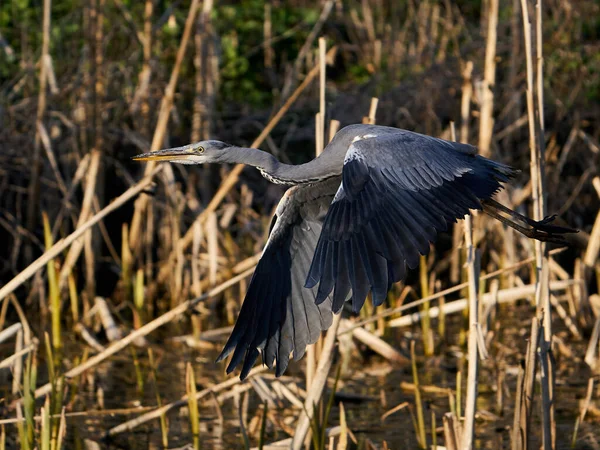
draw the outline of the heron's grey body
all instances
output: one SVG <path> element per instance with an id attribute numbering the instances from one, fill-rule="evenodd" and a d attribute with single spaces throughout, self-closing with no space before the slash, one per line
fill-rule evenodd
<path id="1" fill-rule="evenodd" d="M 351 125 L 339 131 L 320 156 L 303 165 L 283 165 L 271 155 L 256 149 L 239 148 L 217 141 L 207 141 L 175 149 L 141 155 L 138 159 L 160 159 L 188 163 L 219 162 L 244 163 L 257 167 L 266 178 L 274 182 L 291 185 L 278 205 L 268 240 L 251 281 L 235 327 L 218 360 L 234 353 L 226 371 L 230 372 L 242 362 L 241 378 L 245 378 L 262 351 L 263 362 L 272 368 L 275 363 L 277 375 L 283 374 L 288 365 L 290 355 L 297 360 L 331 323 L 333 313 L 339 313 L 345 302 L 350 300 L 354 311 L 359 312 L 370 290 L 374 305 L 383 303 L 391 284 L 405 278 L 407 270 L 418 266 L 419 255 L 426 255 L 438 232 L 445 231 L 448 224 L 462 218 L 472 209 L 482 209 L 482 201 L 489 200 L 516 171 L 508 166 L 479 156 L 475 147 L 394 128 L 371 125 Z M 184 162 L 178 155 L 191 155 Z"/>

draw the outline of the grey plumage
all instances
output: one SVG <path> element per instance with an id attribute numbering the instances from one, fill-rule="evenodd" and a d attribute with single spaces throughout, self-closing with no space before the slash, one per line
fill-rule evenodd
<path id="1" fill-rule="evenodd" d="M 510 167 L 479 156 L 475 147 L 394 128 L 371 125 L 351 125 L 340 130 L 318 158 L 301 165 L 283 165 L 271 155 L 260 150 L 236 147 L 217 141 L 206 141 L 177 148 L 139 155 L 137 160 L 164 160 L 188 164 L 217 163 L 244 163 L 257 167 L 266 178 L 274 182 L 291 185 L 278 205 L 269 238 L 251 281 L 235 327 L 217 362 L 234 353 L 227 369 L 228 373 L 242 363 L 241 378 L 245 378 L 260 354 L 268 367 L 276 366 L 276 374 L 281 375 L 287 367 L 290 355 L 295 359 L 301 358 L 307 346 L 315 342 L 322 331 L 330 327 L 333 313 L 339 313 L 345 302 L 350 300 L 355 313 L 362 308 L 367 295 L 371 290 L 374 305 L 382 304 L 392 283 L 404 279 L 408 270 L 417 267 L 420 255 L 427 254 L 438 233 L 473 209 L 485 207 L 486 212 L 533 238 L 563 243 L 562 234 L 575 230 L 548 225 L 550 219 L 539 222 L 520 216 L 524 226 L 498 216 L 500 210 L 490 198 L 517 172 Z"/>

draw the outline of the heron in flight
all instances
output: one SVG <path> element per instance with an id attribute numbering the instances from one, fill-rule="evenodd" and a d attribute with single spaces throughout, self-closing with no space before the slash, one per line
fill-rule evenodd
<path id="1" fill-rule="evenodd" d="M 575 230 L 551 225 L 552 217 L 536 222 L 490 199 L 518 171 L 508 166 L 479 156 L 475 147 L 395 128 L 357 123 L 341 129 L 316 159 L 301 165 L 283 164 L 270 154 L 257 149 L 237 147 L 214 139 L 135 156 L 138 161 L 165 161 L 182 164 L 241 163 L 256 167 L 265 178 L 274 183 L 290 186 L 279 203 L 272 221 L 269 237 L 251 280 L 235 326 L 217 362 L 234 352 L 227 369 L 228 374 L 243 362 L 240 377 L 245 378 L 261 353 L 264 364 L 271 368 L 276 364 L 276 376 L 281 375 L 288 366 L 290 355 L 296 360 L 302 357 L 307 346 L 314 343 L 348 300 L 356 313 L 361 309 L 370 290 L 374 307 L 383 303 L 392 284 L 405 278 L 408 269 L 415 269 L 419 263 L 419 255 L 426 255 L 438 232 L 447 231 L 448 224 L 462 218 L 473 209 L 482 210 L 529 237 L 544 241 L 564 243 L 563 234 Z"/>

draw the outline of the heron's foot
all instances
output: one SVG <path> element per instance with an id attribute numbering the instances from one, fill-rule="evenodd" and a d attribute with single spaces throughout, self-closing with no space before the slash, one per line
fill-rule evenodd
<path id="1" fill-rule="evenodd" d="M 556 217 L 556 215 L 549 216 L 539 221 L 534 220 L 508 208 L 491 199 L 488 199 L 482 202 L 483 208 L 486 213 L 526 236 L 530 238 L 545 242 L 549 242 L 561 245 L 569 244 L 564 234 L 577 233 L 578 230 L 566 227 L 557 226 L 552 224 Z"/>
<path id="2" fill-rule="evenodd" d="M 538 228 L 533 227 L 529 229 L 517 230 L 526 236 L 543 242 L 548 242 L 557 244 L 562 245 L 567 245 L 568 242 L 563 233 L 549 232 Z M 576 230 L 568 232 L 577 232 Z"/>
<path id="3" fill-rule="evenodd" d="M 559 235 L 571 233 L 578 233 L 578 230 L 567 227 L 564 227 L 552 224 L 557 217 L 554 213 L 554 215 L 545 217 L 545 218 L 539 221 L 536 221 L 528 218 L 527 222 L 534 230 L 552 235 Z"/>

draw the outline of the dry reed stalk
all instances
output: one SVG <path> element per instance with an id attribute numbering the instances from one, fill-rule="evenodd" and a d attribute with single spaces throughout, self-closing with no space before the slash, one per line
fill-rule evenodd
<path id="1" fill-rule="evenodd" d="M 376 118 L 376 113 L 378 105 L 379 99 L 375 97 L 374 96 L 371 100 L 368 116 L 364 117 L 363 116 L 362 123 L 365 124 L 375 124 Z"/>
<path id="2" fill-rule="evenodd" d="M 173 104 L 173 100 L 178 80 L 181 67 L 186 51 L 192 28 L 199 4 L 199 0 L 192 0 L 186 21 L 184 29 L 170 78 L 161 101 L 156 128 L 153 137 L 150 151 L 155 151 L 162 147 L 166 130 Z M 145 211 L 149 201 L 149 196 L 143 196 L 136 200 L 134 214 L 131 222 L 130 233 L 130 247 L 136 255 L 141 234 L 140 232 L 142 221 L 142 216 Z M 156 162 L 148 162 L 143 175 L 147 176 L 155 172 Z M 161 171 L 164 166 L 159 166 L 158 171 Z"/>
<path id="3" fill-rule="evenodd" d="M 327 332 L 324 342 L 323 348 L 312 384 L 307 394 L 303 410 L 298 420 L 297 424 L 290 448 L 294 450 L 300 450 L 304 444 L 304 440 L 307 434 L 314 412 L 314 406 L 321 397 L 324 388 L 327 380 L 327 377 L 333 363 L 334 351 L 337 333 L 341 319 L 341 314 L 336 314 L 333 319 L 333 323 Z"/>
<path id="4" fill-rule="evenodd" d="M 468 303 L 469 317 L 468 348 L 468 361 L 467 390 L 465 414 L 465 421 L 463 425 L 462 442 L 462 449 L 467 450 L 473 448 L 474 440 L 474 427 L 478 386 L 478 357 L 477 329 L 479 322 L 479 297 L 478 299 L 479 288 L 478 281 L 480 277 L 480 259 L 478 250 L 473 246 L 471 216 L 465 216 L 464 232 L 467 255 L 466 259 L 468 276 L 469 290 L 469 299 Z"/>
<path id="5" fill-rule="evenodd" d="M 11 295 L 7 298 L 9 298 L 11 303 L 15 309 L 17 313 L 19 320 L 23 327 L 23 336 L 24 344 L 28 345 L 33 342 L 36 342 L 36 338 L 34 338 L 26 316 L 17 299 L 15 295 Z"/>
<path id="6" fill-rule="evenodd" d="M 480 302 L 485 306 L 496 303 L 501 304 L 513 302 L 528 297 L 534 296 L 536 291 L 536 284 L 531 284 L 502 290 L 498 290 L 497 295 L 493 293 L 486 293 L 481 295 Z M 388 322 L 388 327 L 403 327 L 417 324 L 421 319 L 422 315 L 419 311 L 412 314 L 403 316 L 393 319 Z M 445 315 L 453 314 L 465 310 L 468 306 L 468 299 L 464 298 L 445 303 L 443 307 Z M 552 281 L 550 286 L 551 292 L 563 291 L 580 284 L 579 280 L 571 280 Z M 391 311 L 386 311 L 385 316 L 395 314 L 417 306 L 427 299 L 421 299 L 416 301 L 408 303 Z M 431 307 L 429 314 L 431 318 L 435 318 L 439 317 L 441 307 Z M 353 330 L 357 325 L 360 326 L 364 323 L 356 324 L 351 328 L 340 333 L 346 333 Z M 429 297 L 427 300 L 439 297 L 439 292 Z"/>
<path id="7" fill-rule="evenodd" d="M 571 448 L 576 448 L 577 436 L 580 424 L 584 421 L 588 411 L 590 410 L 591 404 L 591 400 L 593 393 L 594 381 L 593 377 L 588 380 L 588 386 L 586 396 L 582 406 L 580 408 L 580 413 L 577 418 L 575 423 L 573 435 L 571 442 Z"/>
<path id="8" fill-rule="evenodd" d="M 444 437 L 446 449 L 451 450 L 459 450 L 460 446 L 459 443 L 461 442 L 460 433 L 460 423 L 456 417 L 453 413 L 446 413 L 443 418 L 443 425 Z"/>
<path id="9" fill-rule="evenodd" d="M 379 337 L 367 330 L 359 327 L 360 328 L 354 328 L 352 332 L 352 336 L 378 354 L 390 361 L 404 365 L 409 363 L 410 361 L 396 349 Z M 353 324 L 349 319 L 343 319 L 340 327 L 340 331 L 343 331 Z"/>
<path id="10" fill-rule="evenodd" d="M 202 296 L 194 299 L 183 302 L 176 307 L 134 331 L 120 340 L 115 342 L 102 353 L 96 355 L 89 359 L 84 363 L 71 369 L 64 374 L 65 379 L 72 378 L 93 367 L 119 351 L 126 347 L 137 339 L 146 335 L 169 322 L 183 313 L 193 308 L 199 303 L 220 293 L 251 274 L 253 269 L 250 269 L 220 285 L 211 290 Z M 50 391 L 51 385 L 47 384 L 34 391 L 36 398 L 46 394 Z"/>
<path id="11" fill-rule="evenodd" d="M 324 38 L 319 38 L 319 86 L 320 110 L 316 115 L 315 126 L 316 157 L 321 154 L 325 145 L 325 92 L 326 70 L 326 42 Z M 317 345 L 312 345 L 307 348 L 306 357 L 306 389 L 309 390 L 315 375 L 317 355 Z M 319 339 L 321 341 L 322 335 Z"/>
<path id="12" fill-rule="evenodd" d="M 97 179 L 101 158 L 101 152 L 97 150 L 92 150 L 90 162 L 86 181 L 86 185 L 80 213 L 76 227 L 76 230 L 83 226 L 91 215 L 92 211 L 92 206 L 97 184 Z M 59 291 L 62 291 L 67 280 L 68 274 L 72 272 L 73 268 L 79 257 L 84 246 L 84 239 L 77 239 L 71 246 L 68 252 L 61 269 L 58 283 L 59 287 Z"/>
<path id="13" fill-rule="evenodd" d="M 316 370 L 316 362 L 317 358 L 316 351 L 316 345 L 309 345 L 306 350 L 306 390 L 309 391 L 312 385 Z M 318 338 L 321 339 L 321 337 Z"/>
<path id="14" fill-rule="evenodd" d="M 516 399 L 515 407 L 515 411 L 519 410 L 518 414 L 519 418 L 519 425 L 515 423 L 513 448 L 522 449 L 527 449 L 529 446 L 531 420 L 533 412 L 534 388 L 536 378 L 537 354 L 537 348 L 539 344 L 540 336 L 539 330 L 540 326 L 540 319 L 536 317 L 532 319 L 532 325 L 530 339 L 528 343 L 525 364 L 525 369 L 523 375 L 523 386 L 520 391 L 522 396 Z"/>
<path id="15" fill-rule="evenodd" d="M 511 433 L 511 450 L 521 450 L 526 448 L 527 439 L 523 433 L 527 430 L 522 429 L 522 419 L 521 415 L 524 411 L 522 406 L 523 402 L 523 393 L 525 373 L 523 367 L 519 365 L 518 369 L 517 380 L 517 389 L 515 399 L 515 404 L 513 422 Z"/>
<path id="16" fill-rule="evenodd" d="M 280 396 L 286 399 L 294 406 L 300 409 L 303 409 L 303 404 L 299 397 L 297 396 L 289 389 L 282 383 L 276 380 L 272 384 L 273 389 L 280 392 Z"/>
<path id="17" fill-rule="evenodd" d="M 599 315 L 596 321 L 591 335 L 588 344 L 584 360 L 593 370 L 596 366 L 598 361 L 598 350 L 598 343 L 600 340 L 600 317 Z"/>
<path id="18" fill-rule="evenodd" d="M 491 141 L 494 123 L 493 115 L 494 95 L 492 90 L 495 84 L 497 31 L 498 15 L 498 0 L 489 0 L 489 3 L 486 16 L 487 22 L 487 28 L 484 79 L 482 85 L 482 94 L 480 116 L 479 139 L 479 150 L 483 156 L 488 157 L 491 155 Z"/>
<path id="19" fill-rule="evenodd" d="M 393 414 L 410 406 L 410 402 L 404 402 L 387 411 L 383 414 L 381 415 L 380 420 L 383 422 L 388 417 Z"/>
<path id="20" fill-rule="evenodd" d="M 90 155 L 88 152 L 79 162 L 77 168 L 73 176 L 67 193 L 61 201 L 60 209 L 54 221 L 52 233 L 53 239 L 55 239 L 62 224 L 63 217 L 66 213 L 66 211 L 71 205 L 71 199 L 88 170 L 90 159 Z"/>
<path id="21" fill-rule="evenodd" d="M 555 295 L 550 294 L 550 299 L 553 307 L 556 311 L 558 315 L 563 321 L 565 325 L 570 332 L 576 340 L 581 340 L 582 337 L 580 332 L 576 325 L 571 318 L 568 313 L 558 300 Z"/>
<path id="22" fill-rule="evenodd" d="M 130 415 L 154 409 L 154 407 L 146 406 L 138 406 L 138 407 L 115 409 L 89 410 L 64 413 L 66 418 L 85 418 L 124 415 Z M 26 420 L 23 418 L 14 417 L 16 418 L 0 419 L 0 425 L 17 424 Z M 41 422 L 42 418 L 41 415 L 37 415 L 32 418 L 36 422 Z M 62 414 L 50 415 L 50 419 L 60 419 Z"/>
<path id="23" fill-rule="evenodd" d="M 6 322 L 6 317 L 8 309 L 9 302 L 7 298 L 2 299 L 4 300 L 0 300 L 3 303 L 0 307 L 0 330 L 3 330 Z"/>
<path id="24" fill-rule="evenodd" d="M 159 171 L 159 167 L 156 170 L 123 193 L 100 211 L 79 226 L 69 235 L 65 238 L 58 241 L 53 246 L 5 285 L 0 290 L 0 300 L 2 300 L 34 275 L 50 261 L 62 253 L 67 248 L 76 241 L 93 226 L 109 214 L 113 212 L 132 198 L 138 195 L 153 183 L 152 178 Z"/>
<path id="25" fill-rule="evenodd" d="M 105 347 L 100 344 L 98 340 L 94 337 L 84 325 L 79 323 L 74 327 L 74 331 L 82 338 L 84 342 L 95 350 L 99 353 L 105 351 Z"/>
<path id="26" fill-rule="evenodd" d="M 5 329 L 1 331 L 0 332 L 0 344 L 14 336 L 18 334 L 19 331 L 22 331 L 22 323 L 18 322 L 11 325 Z"/>
<path id="27" fill-rule="evenodd" d="M 192 291 L 195 296 L 200 296 L 202 292 L 202 287 L 200 281 L 200 261 L 199 256 L 201 243 L 203 239 L 203 228 L 199 223 L 194 226 L 194 236 L 192 248 L 191 265 L 193 285 L 192 287 Z"/>
<path id="28" fill-rule="evenodd" d="M 469 136 L 470 104 L 471 104 L 473 90 L 472 79 L 473 63 L 469 60 L 465 65 L 462 74 L 463 79 L 461 101 L 461 115 L 460 138 L 460 142 L 468 144 Z M 459 283 L 461 273 L 460 258 L 461 254 L 460 249 L 462 242 L 462 237 L 463 233 L 460 227 L 454 225 L 453 230 L 453 243 L 451 257 L 450 279 L 453 284 Z M 451 138 L 456 141 L 456 135 Z"/>
<path id="29" fill-rule="evenodd" d="M 325 104 L 326 82 L 326 39 L 321 36 L 318 41 L 319 47 L 319 103 L 318 132 L 319 138 L 316 143 L 316 155 L 319 156 L 322 152 L 325 146 L 325 127 L 326 115 Z"/>
<path id="30" fill-rule="evenodd" d="M 50 139 L 45 127 L 41 121 L 38 121 L 36 124 L 37 133 L 39 133 L 40 139 L 45 151 L 52 170 L 58 185 L 59 189 L 66 198 L 68 192 L 63 178 L 58 167 L 57 163 L 52 147 Z"/>
<path id="31" fill-rule="evenodd" d="M 527 67 L 527 87 L 526 91 L 529 127 L 529 140 L 531 164 L 532 197 L 534 204 L 534 220 L 540 220 L 546 216 L 544 161 L 545 157 L 543 101 L 543 76 L 542 27 L 541 0 L 535 2 L 536 20 L 537 81 L 534 92 L 537 96 L 537 122 L 536 118 L 536 108 L 534 104 L 533 65 L 531 27 L 526 0 L 521 0 Z M 535 240 L 536 260 L 536 278 L 539 285 L 536 291 L 536 305 L 539 313 L 543 313 L 543 335 L 541 354 L 544 359 L 542 363 L 542 377 L 542 408 L 544 436 L 544 449 L 555 448 L 554 389 L 554 370 L 551 352 L 552 339 L 551 306 L 549 288 L 549 276 L 547 248 L 546 244 Z"/>
<path id="32" fill-rule="evenodd" d="M 590 236 L 583 260 L 584 263 L 588 269 L 588 273 L 594 266 L 598 258 L 600 250 L 600 211 L 596 217 Z M 596 176 L 593 180 L 593 184 L 600 198 L 600 177 Z"/>
<path id="33" fill-rule="evenodd" d="M 24 350 L 23 345 L 23 333 L 21 329 L 17 333 L 15 345 L 15 352 L 13 356 L 8 358 L 0 363 L 0 366 L 4 366 L 5 363 L 12 365 L 13 372 L 12 395 L 17 396 L 20 390 L 20 385 L 22 377 L 23 367 L 23 361 L 22 356 L 26 354 L 25 350 L 29 349 L 33 350 L 36 348 L 36 344 L 30 344 Z M 10 358 L 14 358 L 14 363 L 8 359 Z"/>
<path id="34" fill-rule="evenodd" d="M 116 324 L 113 318 L 106 300 L 101 297 L 95 297 L 95 309 L 99 317 L 103 327 L 105 331 L 106 336 L 109 342 L 113 342 L 122 339 L 122 332 Z"/>
<path id="35" fill-rule="evenodd" d="M 341 123 L 337 120 L 333 119 L 330 121 L 329 128 L 329 132 L 328 143 L 332 140 L 339 129 Z"/>
<path id="36" fill-rule="evenodd" d="M 84 241 L 85 277 L 85 290 L 83 298 L 84 311 L 84 315 L 87 315 L 93 298 L 95 298 L 96 287 L 95 268 L 95 263 L 96 253 L 94 252 L 92 238 L 92 231 L 90 227 L 85 232 L 83 237 Z"/>
<path id="37" fill-rule="evenodd" d="M 555 438 L 554 407 L 553 403 L 554 393 L 554 380 L 555 376 L 554 367 L 554 360 L 551 353 L 550 343 L 546 342 L 544 338 L 545 332 L 544 326 L 542 326 L 542 331 L 540 335 L 539 355 L 540 365 L 540 372 L 541 396 L 542 400 L 541 405 L 543 419 L 542 428 L 543 444 L 545 449 L 555 449 Z"/>

